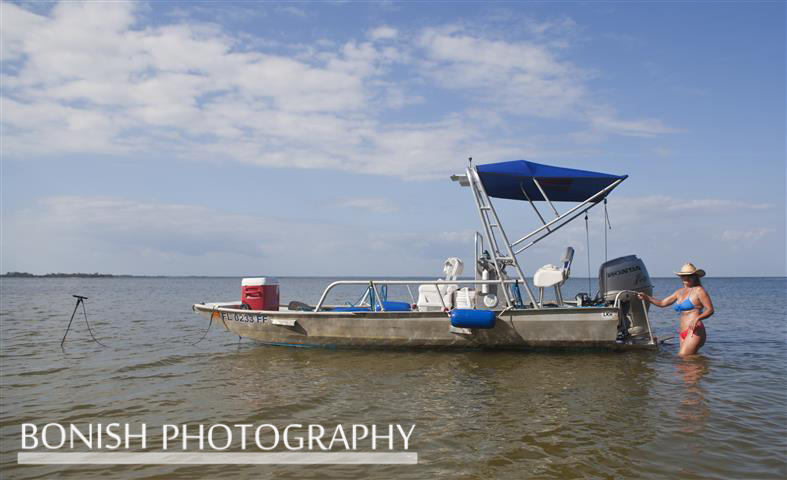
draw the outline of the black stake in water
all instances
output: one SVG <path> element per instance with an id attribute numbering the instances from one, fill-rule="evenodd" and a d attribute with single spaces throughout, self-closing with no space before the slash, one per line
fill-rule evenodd
<path id="1" fill-rule="evenodd" d="M 76 304 L 73 312 L 67 327 L 67 329 L 62 340 L 61 341 L 61 347 L 63 346 L 64 342 L 69 331 L 74 317 L 79 306 L 81 302 L 85 299 L 87 299 L 87 297 L 77 295 L 73 295 L 73 297 L 77 298 Z"/>
<path id="2" fill-rule="evenodd" d="M 88 297 L 77 295 L 71 295 L 77 299 L 77 301 L 73 312 L 66 331 L 62 340 L 61 341 L 61 348 L 62 348 L 76 312 L 80 304 L 82 305 L 84 317 L 90 334 L 93 340 L 100 345 L 104 347 L 108 347 L 97 339 L 93 333 L 88 321 L 87 317 L 85 304 L 84 300 L 88 299 Z"/>

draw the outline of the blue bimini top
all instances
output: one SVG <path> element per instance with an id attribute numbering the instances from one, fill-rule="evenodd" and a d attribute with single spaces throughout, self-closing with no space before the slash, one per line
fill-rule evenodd
<path id="1" fill-rule="evenodd" d="M 544 197 L 534 182 L 534 178 L 538 181 L 550 201 L 583 202 L 617 181 L 627 179 L 627 175 L 620 176 L 590 171 L 550 166 L 523 160 L 512 161 L 480 165 L 476 167 L 487 194 L 492 197 L 519 200 L 545 201 Z M 595 198 L 594 203 L 602 200 L 607 194 Z"/>

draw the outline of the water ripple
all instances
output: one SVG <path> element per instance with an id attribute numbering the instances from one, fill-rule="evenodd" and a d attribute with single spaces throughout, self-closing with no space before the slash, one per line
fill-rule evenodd
<path id="1" fill-rule="evenodd" d="M 471 479 L 524 478 L 784 478 L 787 474 L 785 339 L 771 332 L 785 332 L 785 279 L 707 279 L 718 313 L 707 322 L 710 338 L 700 357 L 684 361 L 676 356 L 676 344 L 654 353 L 401 352 L 300 349 L 261 346 L 214 329 L 197 347 L 189 344 L 204 332 L 203 318 L 191 314 L 190 302 L 236 297 L 238 279 L 8 279 L 3 283 L 2 338 L 2 408 L 0 414 L 3 478 L 34 479 L 66 474 L 76 478 L 216 478 L 428 478 L 440 476 Z M 21 424 L 50 422 L 68 423 L 195 424 L 233 423 L 416 424 L 411 447 L 420 454 L 418 466 L 271 466 L 264 469 L 245 466 L 73 466 L 65 470 L 48 466 L 19 466 L 15 462 Z M 71 293 L 89 295 L 88 315 L 98 337 L 112 347 L 104 349 L 90 340 L 84 320 L 76 316 L 64 350 L 58 347 L 73 307 Z M 327 279 L 283 279 L 282 289 L 290 297 L 313 302 Z M 675 316 L 664 310 L 654 310 L 651 318 L 659 334 L 676 330 Z M 657 295 L 673 289 L 673 280 L 655 279 Z M 570 281 L 565 291 L 583 287 Z"/>

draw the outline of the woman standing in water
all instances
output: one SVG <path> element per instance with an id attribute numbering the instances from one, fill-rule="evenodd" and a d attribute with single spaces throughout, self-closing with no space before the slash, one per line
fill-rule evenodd
<path id="1" fill-rule="evenodd" d="M 697 268 L 691 263 L 685 263 L 679 272 L 675 272 L 682 280 L 683 286 L 668 297 L 660 300 L 642 293 L 637 294 L 639 298 L 659 307 L 665 307 L 675 304 L 674 310 L 680 315 L 680 356 L 693 355 L 704 345 L 707 335 L 702 320 L 711 316 L 714 312 L 713 304 L 707 292 L 701 284 L 700 279 L 705 275 L 705 271 Z"/>

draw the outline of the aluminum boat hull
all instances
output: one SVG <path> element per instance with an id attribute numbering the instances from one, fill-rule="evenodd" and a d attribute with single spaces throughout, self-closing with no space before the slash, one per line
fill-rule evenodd
<path id="1" fill-rule="evenodd" d="M 441 312 L 338 312 L 324 311 L 316 312 L 283 310 L 275 311 L 260 311 L 240 309 L 239 305 L 217 304 L 194 304 L 193 310 L 210 318 L 213 324 L 242 337 L 269 344 L 334 348 L 400 348 L 429 349 L 454 348 L 458 349 L 479 348 L 489 349 L 568 348 L 638 349 L 656 348 L 657 342 L 648 338 L 632 339 L 622 343 L 616 341 L 621 312 L 617 307 L 562 307 L 505 311 L 498 314 L 494 327 L 490 329 L 453 329 L 448 314 Z"/>

